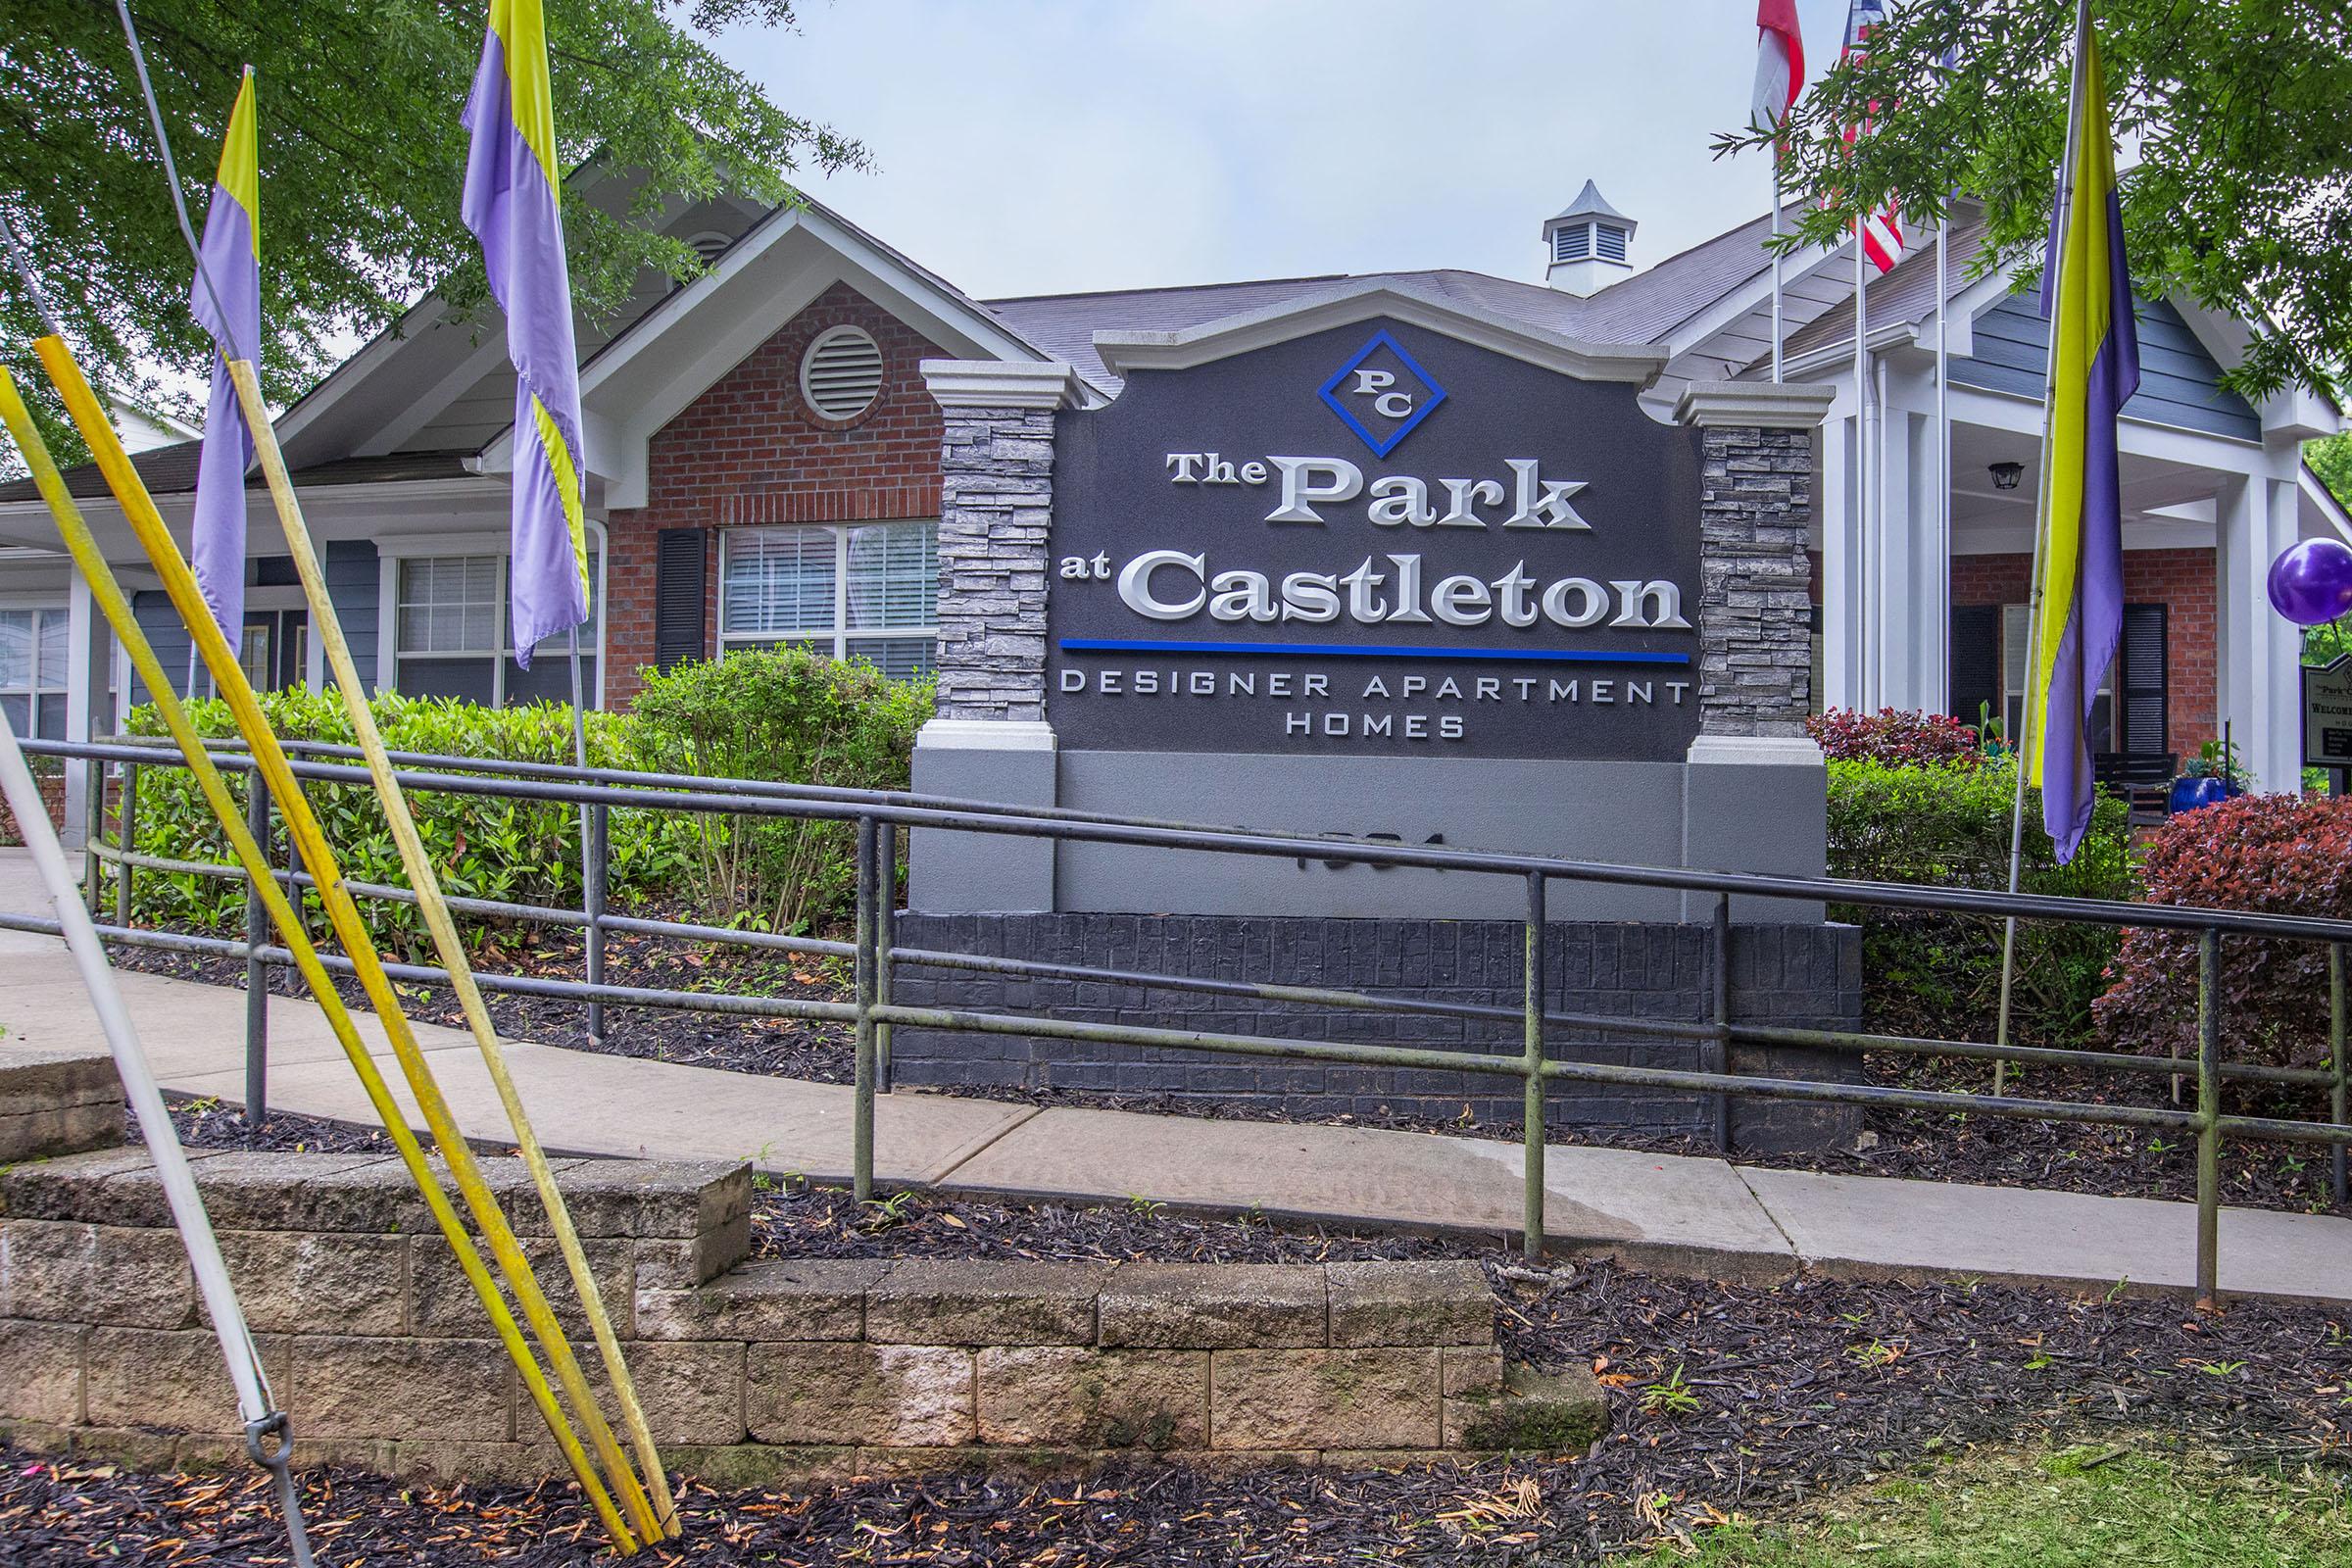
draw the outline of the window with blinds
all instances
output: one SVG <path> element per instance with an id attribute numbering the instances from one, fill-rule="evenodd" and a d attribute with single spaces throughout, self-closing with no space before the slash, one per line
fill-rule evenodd
<path id="1" fill-rule="evenodd" d="M 843 659 L 862 658 L 896 679 L 927 673 L 936 665 L 937 524 L 927 520 L 827 526 L 811 525 L 730 529 L 721 536 L 720 647 L 791 644 Z"/>
<path id="2" fill-rule="evenodd" d="M 453 697 L 491 706 L 518 705 L 536 701 L 568 702 L 571 695 L 567 638 L 546 638 L 532 652 L 532 667 L 523 669 L 512 645 L 508 616 L 507 557 L 486 554 L 410 557 L 399 560 L 396 579 L 395 641 L 397 690 L 410 695 Z M 593 591 L 600 577 L 598 551 L 589 556 L 590 621 L 581 631 L 583 695 L 593 703 L 597 680 L 595 650 L 601 647 L 601 608 Z"/>
<path id="3" fill-rule="evenodd" d="M 1598 223 L 1595 227 L 1597 255 L 1603 260 L 1621 263 L 1627 258 L 1627 231 L 1620 226 Z"/>
<path id="4" fill-rule="evenodd" d="M 1561 263 L 1585 260 L 1590 255 L 1591 237 L 1591 225 L 1583 223 L 1560 226 L 1553 234 L 1553 262 Z"/>
<path id="5" fill-rule="evenodd" d="M 64 606 L 0 611 L 0 706 L 18 735 L 63 740 L 68 705 L 69 615 Z"/>

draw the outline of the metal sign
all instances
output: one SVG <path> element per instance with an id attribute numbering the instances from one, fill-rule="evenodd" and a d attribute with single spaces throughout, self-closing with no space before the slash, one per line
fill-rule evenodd
<path id="1" fill-rule="evenodd" d="M 1049 714 L 1063 747 L 1110 750 L 1680 760 L 1697 728 L 1698 468 L 1696 432 L 1650 419 L 1628 384 L 1588 382 L 1400 321 L 1340 327 L 1181 370 L 1137 370 L 1111 405 L 1058 416 L 1049 620 Z"/>
<path id="2" fill-rule="evenodd" d="M 2352 655 L 2341 655 L 2326 666 L 2305 666 L 2300 670 L 2303 723 L 2303 765 L 2341 769 L 2352 768 Z"/>

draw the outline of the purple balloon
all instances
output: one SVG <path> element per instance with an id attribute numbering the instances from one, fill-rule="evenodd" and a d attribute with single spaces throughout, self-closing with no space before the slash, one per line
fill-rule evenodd
<path id="1" fill-rule="evenodd" d="M 2280 615 L 2301 626 L 2313 626 L 2332 621 L 2352 611 L 2352 549 L 2334 538 L 2317 538 L 2301 542 L 2280 553 L 2270 569 L 2267 582 L 2270 601 Z"/>

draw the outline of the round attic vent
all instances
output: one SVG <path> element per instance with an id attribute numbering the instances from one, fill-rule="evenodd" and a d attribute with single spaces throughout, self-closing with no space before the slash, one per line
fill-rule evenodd
<path id="1" fill-rule="evenodd" d="M 846 420 L 864 413 L 878 397 L 883 375 L 882 354 L 874 340 L 861 328 L 848 324 L 826 330 L 812 342 L 802 363 L 800 377 L 804 398 L 816 413 L 829 419 Z"/>

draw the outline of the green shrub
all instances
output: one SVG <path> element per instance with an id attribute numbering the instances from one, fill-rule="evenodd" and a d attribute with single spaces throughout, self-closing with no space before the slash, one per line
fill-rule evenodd
<path id="1" fill-rule="evenodd" d="M 2015 772 L 2005 759 L 1938 765 L 1895 766 L 1867 759 L 1829 762 L 1829 869 L 1837 877 L 1998 890 L 2006 889 Z M 1996 919 L 1842 906 L 1832 914 L 1864 926 L 1865 1007 L 1873 1029 L 1944 1038 L 1991 1039 L 1997 1009 L 2002 923 Z M 2018 927 L 2011 1038 L 2027 1043 L 2080 1045 L 2091 1031 L 2091 1011 L 2119 939 L 2111 928 L 2026 921 Z M 2135 896 L 2125 803 L 2102 796 L 2074 861 L 2059 867 L 2040 824 L 2038 791 L 2028 790 L 2021 891 L 2123 900 Z"/>
<path id="2" fill-rule="evenodd" d="M 931 681 L 894 681 L 863 662 L 841 662 L 795 648 L 733 651 L 722 658 L 646 673 L 646 685 L 633 704 L 640 765 L 652 770 L 876 789 L 906 789 L 914 736 L 933 710 Z M 701 816 L 691 823 L 688 877 L 699 903 L 783 932 L 808 930 L 850 909 L 855 898 L 854 827 L 848 821 Z"/>
<path id="3" fill-rule="evenodd" d="M 578 907 L 581 898 L 577 808 L 560 804 L 417 791 L 407 800 L 445 892 L 455 896 Z M 574 760 L 569 709 L 551 704 L 506 709 L 386 693 L 369 704 L 390 750 L 559 763 Z M 161 766 L 141 769 L 135 819 L 137 846 L 144 853 L 172 858 L 227 861 L 230 848 L 188 771 Z M 348 880 L 404 887 L 409 884 L 379 802 L 370 786 L 311 783 L 304 792 Z M 672 898 L 691 852 L 685 823 L 649 812 L 616 809 L 610 816 L 611 899 L 615 906 Z M 135 877 L 135 917 L 143 921 L 220 930 L 241 927 L 244 895 L 234 882 L 189 874 L 146 871 Z M 262 695 L 264 712 L 279 739 L 350 745 L 355 738 L 338 695 L 296 690 Z M 596 766 L 633 767 L 636 722 L 629 714 L 587 713 L 588 760 Z M 424 951 L 423 925 L 413 906 L 363 900 L 377 939 L 411 956 Z M 237 731 L 225 703 L 213 698 L 188 705 L 196 728 L 209 738 L 234 739 Z M 133 734 L 161 736 L 164 726 L 150 707 L 128 716 Z M 286 837 L 273 812 L 272 860 L 283 864 Z M 241 772 L 228 772 L 230 792 L 242 803 L 246 786 Z"/>

